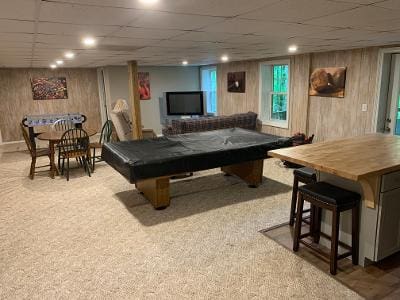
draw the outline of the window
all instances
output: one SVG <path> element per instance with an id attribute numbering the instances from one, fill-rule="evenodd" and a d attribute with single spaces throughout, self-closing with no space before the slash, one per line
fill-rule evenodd
<path id="1" fill-rule="evenodd" d="M 263 123 L 264 124 L 284 128 L 288 128 L 289 87 L 289 61 L 273 61 L 269 62 L 264 62 L 260 64 L 260 117 Z"/>
<path id="2" fill-rule="evenodd" d="M 202 67 L 201 70 L 201 88 L 205 95 L 206 103 L 206 108 L 207 114 L 214 115 L 218 114 L 217 113 L 217 72 L 216 67 Z"/>

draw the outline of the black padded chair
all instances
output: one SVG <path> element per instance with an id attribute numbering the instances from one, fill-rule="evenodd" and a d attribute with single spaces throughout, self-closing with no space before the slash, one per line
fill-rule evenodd
<path id="1" fill-rule="evenodd" d="M 92 168 L 93 172 L 95 168 L 95 163 L 97 159 L 97 162 L 101 161 L 101 155 L 96 155 L 96 149 L 101 149 L 103 145 L 103 143 L 110 142 L 111 140 L 112 135 L 113 131 L 113 124 L 111 120 L 107 120 L 103 125 L 100 136 L 99 141 L 99 142 L 90 143 L 90 149 L 93 149 L 92 160 Z"/>
<path id="2" fill-rule="evenodd" d="M 330 184 L 325 182 L 316 182 L 299 187 L 298 205 L 293 245 L 293 251 L 297 252 L 299 249 L 299 243 L 303 244 L 324 256 L 330 257 L 330 273 L 334 276 L 337 272 L 337 263 L 339 259 L 342 259 L 351 255 L 353 264 L 358 264 L 359 238 L 359 203 L 361 198 L 359 194 Z M 348 210 L 352 210 L 352 245 L 350 246 L 339 241 L 339 233 L 340 213 Z M 316 208 L 317 220 L 315 226 L 307 233 L 301 235 L 302 219 L 302 211 L 305 200 Z M 331 240 L 331 248 L 330 255 L 327 255 L 310 243 L 302 239 L 311 235 L 316 243 L 315 235 L 324 237 Z M 331 236 L 321 233 L 320 229 L 321 223 L 321 213 L 322 209 L 326 209 L 332 212 L 332 232 Z M 348 252 L 338 255 L 338 245 L 348 250 Z"/>
<path id="3" fill-rule="evenodd" d="M 299 182 L 307 184 L 316 182 L 317 178 L 316 177 L 316 173 L 314 169 L 306 167 L 302 167 L 304 168 L 295 169 L 293 173 L 294 174 L 294 178 L 292 194 L 291 208 L 290 211 L 289 225 L 292 226 L 294 225 L 296 214 L 296 208 L 297 198 L 298 194 Z M 305 209 L 307 210 L 303 210 L 303 213 L 309 212 L 311 210 L 309 209 Z"/>

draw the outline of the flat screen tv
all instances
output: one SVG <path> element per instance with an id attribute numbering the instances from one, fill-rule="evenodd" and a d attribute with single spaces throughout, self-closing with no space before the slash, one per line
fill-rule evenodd
<path id="1" fill-rule="evenodd" d="M 199 91 L 192 92 L 166 92 L 167 112 L 168 115 L 204 115 L 203 92 Z"/>

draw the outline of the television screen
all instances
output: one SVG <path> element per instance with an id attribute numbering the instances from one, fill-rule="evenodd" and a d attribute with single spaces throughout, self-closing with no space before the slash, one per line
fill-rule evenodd
<path id="1" fill-rule="evenodd" d="M 204 115 L 203 92 L 166 92 L 167 108 L 167 115 Z"/>

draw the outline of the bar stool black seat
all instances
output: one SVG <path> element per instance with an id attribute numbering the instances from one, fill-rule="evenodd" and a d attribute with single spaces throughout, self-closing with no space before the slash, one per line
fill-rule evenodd
<path id="1" fill-rule="evenodd" d="M 292 197 L 290 213 L 289 225 L 293 227 L 294 223 L 296 215 L 296 207 L 299 182 L 307 184 L 316 182 L 316 173 L 314 169 L 306 167 L 301 167 L 303 168 L 295 169 L 293 173 L 294 175 L 294 180 L 292 193 Z M 308 209 L 303 211 L 303 213 L 309 212 L 310 210 Z"/>
<path id="2" fill-rule="evenodd" d="M 329 256 L 330 262 L 330 273 L 334 275 L 337 273 L 337 261 L 351 255 L 353 264 L 358 264 L 359 236 L 359 212 L 360 194 L 349 191 L 325 182 L 316 182 L 299 187 L 298 208 L 297 212 L 293 246 L 293 251 L 298 252 L 300 242 L 323 255 L 325 255 L 311 243 L 305 241 L 302 239 L 310 235 L 314 236 L 314 242 L 316 241 L 315 234 L 323 236 L 331 240 L 331 251 Z M 352 245 L 350 246 L 339 241 L 339 235 L 340 213 L 352 209 Z M 317 210 L 318 217 L 316 217 L 318 223 L 307 233 L 301 235 L 301 228 L 302 224 L 301 220 L 304 201 L 310 202 Z M 330 237 L 320 232 L 321 209 L 326 209 L 332 211 L 332 234 Z M 350 251 L 338 255 L 338 245 Z M 318 237 L 317 242 L 320 241 Z"/>

